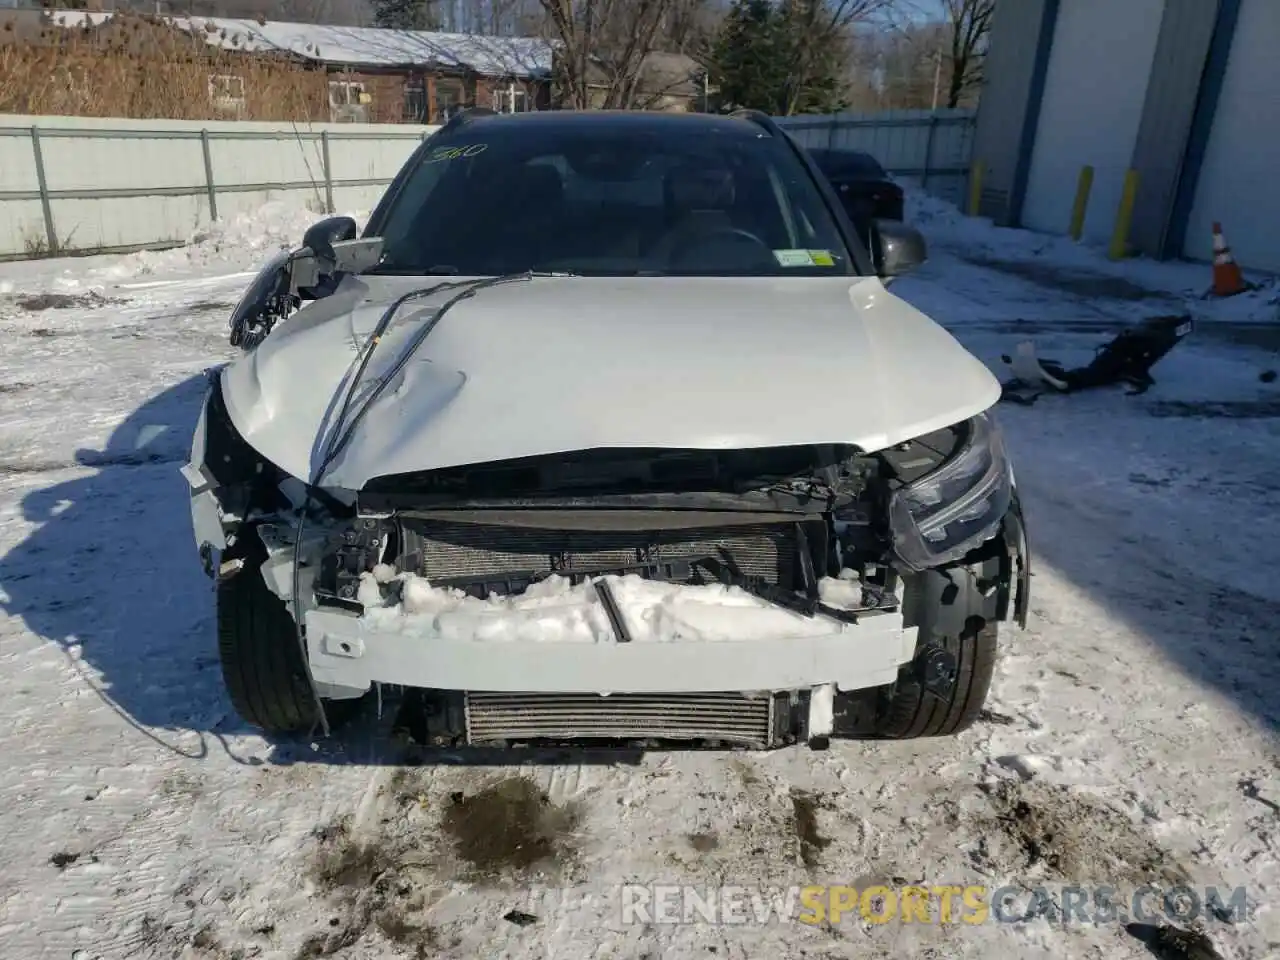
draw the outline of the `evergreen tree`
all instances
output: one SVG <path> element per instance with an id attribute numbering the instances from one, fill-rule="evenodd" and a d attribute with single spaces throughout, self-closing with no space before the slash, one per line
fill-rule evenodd
<path id="1" fill-rule="evenodd" d="M 711 78 L 719 86 L 722 102 L 731 107 L 759 109 L 773 115 L 835 112 L 843 107 L 845 45 L 828 27 L 826 36 L 814 28 L 824 8 L 822 0 L 736 0 L 723 23 L 712 52 Z"/>
<path id="2" fill-rule="evenodd" d="M 735 0 L 723 23 L 712 52 L 711 80 L 718 85 L 722 103 L 737 108 L 750 108 L 775 113 L 784 96 L 786 80 L 786 65 L 781 49 L 782 23 L 778 8 L 768 0 Z"/>
<path id="3" fill-rule="evenodd" d="M 440 22 L 434 0 L 371 0 L 374 13 L 374 21 L 376 26 L 384 28 L 404 30 L 429 30 L 438 29 Z"/>

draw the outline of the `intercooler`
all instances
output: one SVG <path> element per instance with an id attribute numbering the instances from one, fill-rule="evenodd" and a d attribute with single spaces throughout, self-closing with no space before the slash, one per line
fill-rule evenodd
<path id="1" fill-rule="evenodd" d="M 778 698 L 766 695 L 753 698 L 733 693 L 683 694 L 613 694 L 606 697 L 592 694 L 519 694 L 469 692 L 464 696 L 467 740 L 474 744 L 519 741 L 639 740 L 702 741 L 720 742 L 764 750 L 774 742 L 775 706 Z"/>

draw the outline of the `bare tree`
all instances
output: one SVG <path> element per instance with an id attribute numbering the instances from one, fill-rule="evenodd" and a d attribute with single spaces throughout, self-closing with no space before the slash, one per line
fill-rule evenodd
<path id="1" fill-rule="evenodd" d="M 944 64 L 949 35 L 945 24 L 937 20 L 911 24 L 907 29 L 894 30 L 883 37 L 882 50 L 884 108 L 889 109 L 935 109 L 940 105 L 943 92 Z"/>
<path id="2" fill-rule="evenodd" d="M 787 115 L 795 114 L 802 106 L 801 101 L 828 76 L 846 74 L 854 29 L 894 10 L 894 0 L 785 0 L 784 5 L 789 26 L 789 90 L 783 112 Z"/>
<path id="3" fill-rule="evenodd" d="M 950 78 L 947 94 L 947 107 L 956 108 L 965 95 L 977 89 L 982 82 L 982 68 L 996 0 L 944 0 L 950 35 Z"/>
<path id="4" fill-rule="evenodd" d="M 665 52 L 685 54 L 699 61 L 703 60 L 730 5 L 720 0 L 672 0 L 659 28 L 657 41 L 661 50 Z"/>
<path id="5" fill-rule="evenodd" d="M 519 18 L 529 11 L 531 4 L 525 0 L 458 0 L 452 5 L 456 11 L 458 32 L 501 36 L 506 35 L 514 35 L 518 33 L 517 25 Z"/>
<path id="6" fill-rule="evenodd" d="M 922 109 L 953 108 L 972 103 L 982 82 L 982 68 L 996 0 L 943 0 L 929 8 L 911 0 L 899 0 L 882 30 L 858 31 L 853 60 L 853 99 L 862 105 L 885 109 Z M 941 11 L 942 17 L 928 15 Z"/>
<path id="7" fill-rule="evenodd" d="M 595 106 L 606 108 L 630 108 L 636 103 L 647 56 L 655 50 L 661 28 L 675 0 L 539 0 L 548 20 L 548 33 L 557 50 L 555 69 L 560 96 L 565 106 L 576 109 L 585 109 Z"/>

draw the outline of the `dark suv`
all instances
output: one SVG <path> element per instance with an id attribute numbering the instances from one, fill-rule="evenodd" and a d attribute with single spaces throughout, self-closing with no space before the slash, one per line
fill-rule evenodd
<path id="1" fill-rule="evenodd" d="M 880 163 L 871 155 L 861 151 L 830 149 L 809 149 L 808 153 L 833 187 L 846 213 L 853 222 L 862 241 L 868 244 L 872 221 L 877 220 L 903 221 L 904 217 L 904 196 L 902 188 L 892 181 Z"/>

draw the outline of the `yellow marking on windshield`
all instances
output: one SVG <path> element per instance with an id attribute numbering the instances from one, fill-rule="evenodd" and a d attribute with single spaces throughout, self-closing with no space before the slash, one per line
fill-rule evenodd
<path id="1" fill-rule="evenodd" d="M 436 148 L 428 156 L 424 162 L 433 163 L 463 158 L 475 157 L 487 149 L 487 144 L 482 143 L 475 144 Z"/>

